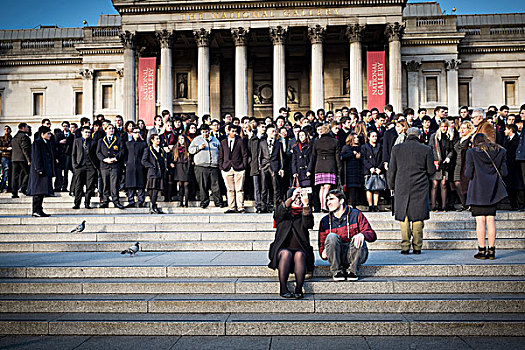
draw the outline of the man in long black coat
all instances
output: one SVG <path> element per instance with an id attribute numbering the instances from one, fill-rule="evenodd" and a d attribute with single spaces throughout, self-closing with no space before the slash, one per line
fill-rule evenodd
<path id="1" fill-rule="evenodd" d="M 412 244 L 414 254 L 420 254 L 423 241 L 423 234 L 424 220 L 429 219 L 429 177 L 433 175 L 436 171 L 433 160 L 433 156 L 431 148 L 419 142 L 420 132 L 419 128 L 409 128 L 407 132 L 407 138 L 405 142 L 394 146 L 390 157 L 389 168 L 387 174 L 389 186 L 394 192 L 395 203 L 394 208 L 395 219 L 401 222 L 401 232 L 402 236 L 401 249 L 401 254 L 408 254 L 411 246 L 411 237 L 413 234 Z"/>
<path id="2" fill-rule="evenodd" d="M 11 141 L 12 151 L 12 175 L 13 183 L 11 187 L 12 191 L 12 198 L 18 198 L 18 192 L 20 188 L 25 195 L 27 187 L 29 176 L 29 168 L 31 161 L 31 138 L 28 136 L 29 128 L 26 123 L 20 123 L 18 126 L 18 132 Z"/>
<path id="3" fill-rule="evenodd" d="M 55 181 L 55 191 L 67 192 L 68 182 L 69 176 L 69 172 L 73 170 L 71 160 L 73 143 L 75 136 L 70 130 L 70 123 L 65 120 L 62 124 L 63 130 L 57 134 L 56 139 L 56 156 L 58 160 L 57 175 Z M 70 192 L 74 192 L 72 187 Z"/>
<path id="4" fill-rule="evenodd" d="M 86 185 L 85 200 L 85 209 L 91 209 L 90 200 L 94 192 L 97 180 L 97 171 L 96 167 L 98 163 L 98 159 L 96 155 L 96 149 L 97 145 L 91 136 L 91 129 L 87 126 L 83 126 L 81 133 L 81 137 L 74 140 L 72 151 L 72 160 L 74 172 L 74 175 L 72 183 L 73 188 L 71 189 L 74 193 L 75 196 L 73 209 L 79 209 L 84 187 Z"/>
<path id="5" fill-rule="evenodd" d="M 145 207 L 145 187 L 146 183 L 145 176 L 145 169 L 141 162 L 144 151 L 147 147 L 147 143 L 140 138 L 140 129 L 137 127 L 133 129 L 132 140 L 126 143 L 126 158 L 125 162 L 126 170 L 125 184 L 128 201 L 127 207 L 133 207 L 136 205 L 139 207 Z M 138 203 L 135 203 L 135 194 L 138 198 Z"/>
<path id="6" fill-rule="evenodd" d="M 54 148 L 51 142 L 52 133 L 48 127 L 42 127 L 39 129 L 40 135 L 33 143 L 32 150 L 32 155 L 28 188 L 28 195 L 33 196 L 33 205 L 32 215 L 36 217 L 48 217 L 50 215 L 43 212 L 43 198 L 46 196 L 53 196 L 54 194 L 52 180 L 56 173 L 55 170 L 55 159 Z"/>

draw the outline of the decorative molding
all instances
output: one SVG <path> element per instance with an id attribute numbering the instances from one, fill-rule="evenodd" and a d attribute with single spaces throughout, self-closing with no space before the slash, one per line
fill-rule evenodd
<path id="1" fill-rule="evenodd" d="M 161 49 L 167 49 L 172 47 L 175 37 L 174 31 L 162 30 L 161 31 L 157 31 L 156 30 L 155 35 L 160 44 Z"/>
<path id="2" fill-rule="evenodd" d="M 115 69 L 117 76 L 118 74 L 119 78 L 123 78 L 124 76 L 124 68 L 116 68 L 116 71 Z"/>
<path id="3" fill-rule="evenodd" d="M 81 69 L 79 72 L 79 73 L 83 80 L 84 79 L 93 79 L 93 75 L 94 71 L 89 69 Z"/>
<path id="4" fill-rule="evenodd" d="M 202 28 L 198 30 L 193 31 L 194 35 L 198 47 L 205 47 L 209 46 L 210 33 L 211 32 L 203 28 Z"/>
<path id="5" fill-rule="evenodd" d="M 236 29 L 231 29 L 232 37 L 235 43 L 235 46 L 245 46 L 247 43 L 249 39 L 249 29 L 245 29 L 242 27 L 240 27 Z"/>
<path id="6" fill-rule="evenodd" d="M 410 61 L 408 61 L 404 62 L 405 65 L 408 72 L 418 72 L 420 69 L 422 64 L 420 61 L 412 60 Z"/>
<path id="7" fill-rule="evenodd" d="M 120 14 L 133 14 L 185 12 L 206 11 L 250 9 L 264 9 L 310 7 L 333 7 L 356 6 L 391 6 L 395 5 L 406 6 L 406 0 L 349 0 L 315 1 L 277 1 L 250 3 L 246 2 L 234 3 L 196 4 L 189 4 L 156 6 L 151 4 L 141 6 L 137 6 L 138 1 L 129 6 L 122 6 L 116 2 L 114 5 Z"/>
<path id="8" fill-rule="evenodd" d="M 495 53 L 499 53 L 520 52 L 525 52 L 525 47 L 521 46 L 522 47 L 517 47 L 513 46 L 515 47 L 459 47 L 458 51 L 463 54 L 474 54 Z"/>
<path id="9" fill-rule="evenodd" d="M 388 38 L 389 42 L 394 41 L 400 41 L 402 37 L 404 34 L 405 29 L 405 25 L 398 22 L 396 22 L 392 24 L 387 24 L 385 30 L 385 34 Z"/>
<path id="10" fill-rule="evenodd" d="M 458 69 L 460 64 L 461 64 L 461 60 L 459 59 L 451 59 L 446 61 L 445 62 L 446 70 L 450 71 L 451 70 L 456 70 Z"/>
<path id="11" fill-rule="evenodd" d="M 72 59 L 51 59 L 47 60 L 45 59 L 23 60 L 12 60 L 14 59 L 6 60 L 0 60 L 0 66 L 18 66 L 41 65 L 52 65 L 75 64 L 82 64 L 82 58 L 74 58 Z"/>
<path id="12" fill-rule="evenodd" d="M 345 35 L 349 40 L 351 42 L 360 42 L 362 39 L 366 25 L 360 25 L 356 23 L 357 24 L 351 24 L 346 27 Z"/>
<path id="13" fill-rule="evenodd" d="M 325 37 L 326 33 L 326 28 L 320 25 L 316 25 L 313 27 L 309 27 L 308 30 L 308 38 L 310 39 L 311 43 L 311 44 L 322 43 Z"/>
<path id="14" fill-rule="evenodd" d="M 402 40 L 402 45 L 405 46 L 409 46 L 430 45 L 457 45 L 461 42 L 461 38 L 456 38 L 458 39 L 407 39 Z"/>
<path id="15" fill-rule="evenodd" d="M 125 49 L 135 49 L 136 39 L 136 34 L 133 32 L 128 31 L 124 31 L 119 34 L 119 37 L 124 48 Z"/>
<path id="16" fill-rule="evenodd" d="M 270 27 L 269 30 L 270 37 L 274 45 L 283 44 L 286 42 L 287 35 L 288 33 L 288 28 L 286 27 L 278 26 L 276 27 Z"/>

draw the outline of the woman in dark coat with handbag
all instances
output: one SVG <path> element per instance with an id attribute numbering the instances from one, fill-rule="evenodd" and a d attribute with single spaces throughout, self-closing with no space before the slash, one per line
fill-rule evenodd
<path id="1" fill-rule="evenodd" d="M 55 168 L 56 162 L 55 157 L 54 148 L 51 142 L 52 134 L 50 128 L 43 127 L 38 131 L 40 134 L 35 140 L 32 146 L 30 173 L 27 194 L 33 197 L 32 208 L 32 216 L 39 217 L 48 217 L 50 215 L 43 212 L 42 206 L 44 196 L 54 196 L 52 180 L 56 173 Z"/>
<path id="2" fill-rule="evenodd" d="M 163 214 L 162 210 L 157 207 L 157 199 L 159 191 L 165 190 L 165 179 L 167 171 L 167 154 L 160 146 L 160 139 L 159 135 L 155 134 L 151 138 L 150 142 L 151 146 L 145 149 L 142 160 L 142 165 L 147 168 L 147 180 L 146 187 L 149 191 L 151 203 L 150 210 L 150 214 Z"/>
<path id="3" fill-rule="evenodd" d="M 363 164 L 363 174 L 365 178 L 374 174 L 380 175 L 384 175 L 384 172 L 382 158 L 382 146 L 378 142 L 378 133 L 374 130 L 368 131 L 368 143 L 367 143 L 361 147 L 361 156 Z M 369 207 L 369 211 L 373 211 L 378 212 L 379 191 L 371 191 L 365 187 L 367 200 Z"/>
<path id="4" fill-rule="evenodd" d="M 292 150 L 292 165 L 293 183 L 297 182 L 300 187 L 311 187 L 311 174 L 308 170 L 312 159 L 312 144 L 309 136 L 307 132 L 302 129 L 298 134 L 298 139 Z"/>
<path id="5" fill-rule="evenodd" d="M 486 135 L 482 133 L 477 133 L 473 139 L 473 148 L 466 152 L 465 165 L 465 174 L 470 180 L 467 193 L 467 199 L 466 204 L 471 206 L 472 215 L 476 218 L 476 230 L 478 242 L 478 253 L 473 256 L 477 259 L 495 259 L 495 251 L 496 229 L 495 223 L 496 205 L 508 195 L 503 181 L 503 177 L 507 176 L 506 155 L 505 149 L 498 145 L 490 141 Z M 488 235 L 488 251 L 485 245 L 485 236 Z"/>
<path id="6" fill-rule="evenodd" d="M 180 207 L 188 207 L 189 195 L 189 183 L 191 175 L 191 160 L 189 152 L 189 141 L 183 133 L 178 136 L 178 141 L 171 153 L 170 165 L 171 171 L 173 174 L 173 180 L 178 183 L 180 200 Z"/>
<path id="7" fill-rule="evenodd" d="M 304 297 L 302 288 L 307 270 L 313 272 L 315 260 L 309 237 L 309 230 L 313 228 L 314 222 L 314 218 L 309 203 L 308 193 L 306 189 L 296 188 L 298 189 L 288 191 L 288 198 L 278 206 L 274 213 L 274 219 L 276 226 L 276 232 L 274 242 L 270 244 L 269 256 L 270 262 L 267 266 L 272 269 L 278 269 L 279 274 L 280 292 L 280 296 L 284 298 L 294 298 L 299 299 Z M 294 294 L 289 291 L 287 285 L 288 277 L 292 270 L 294 271 L 296 284 Z"/>
<path id="8" fill-rule="evenodd" d="M 362 162 L 360 140 L 357 134 L 351 132 L 345 140 L 345 146 L 343 146 L 341 153 L 341 157 L 344 162 L 344 179 L 346 194 L 349 199 L 351 206 L 355 209 L 358 202 L 359 189 L 363 186 L 364 180 L 362 166 Z"/>
<path id="9" fill-rule="evenodd" d="M 331 130 L 329 124 L 324 124 L 319 129 L 321 136 L 314 143 L 312 153 L 312 161 L 310 164 L 309 172 L 315 174 L 315 185 L 320 185 L 319 196 L 322 212 L 328 212 L 326 205 L 326 197 L 332 185 L 335 185 L 339 176 L 340 176 L 341 166 L 340 151 L 338 141 L 330 135 Z"/>

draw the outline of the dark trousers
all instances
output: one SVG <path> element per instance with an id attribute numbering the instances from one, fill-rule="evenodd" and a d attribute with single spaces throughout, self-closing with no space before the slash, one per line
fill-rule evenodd
<path id="1" fill-rule="evenodd" d="M 155 189 L 149 189 L 148 191 L 149 193 L 151 205 L 152 210 L 153 209 L 157 208 L 157 202 L 159 190 Z"/>
<path id="2" fill-rule="evenodd" d="M 209 194 L 210 188 L 213 195 L 213 199 L 216 206 L 218 206 L 223 202 L 220 195 L 219 178 L 219 172 L 218 168 L 207 167 L 195 166 L 195 173 L 198 184 L 199 184 L 201 205 L 204 204 L 208 205 L 210 201 Z"/>
<path id="3" fill-rule="evenodd" d="M 64 156 L 63 163 L 63 168 L 61 169 L 57 169 L 57 175 L 55 179 L 55 186 L 54 184 L 55 191 L 67 191 L 67 189 L 69 181 L 69 172 L 73 170 L 71 160 L 71 156 Z M 72 187 L 71 190 L 74 191 L 74 187 Z"/>
<path id="4" fill-rule="evenodd" d="M 270 185 L 273 189 L 273 200 L 275 207 L 279 204 L 282 195 L 281 188 L 281 180 L 277 172 L 271 170 L 268 168 L 261 171 L 261 200 L 263 204 L 264 209 L 271 204 L 270 199 L 269 191 Z"/>
<path id="5" fill-rule="evenodd" d="M 12 195 L 18 195 L 18 191 L 20 188 L 25 195 L 28 183 L 29 175 L 29 166 L 27 162 L 21 161 L 15 161 L 11 162 L 13 175 L 12 177 L 13 181 L 12 188 Z"/>
<path id="6" fill-rule="evenodd" d="M 43 212 L 43 203 L 44 195 L 35 195 L 34 197 L 33 195 L 32 206 L 32 212 L 35 213 L 39 213 Z"/>
<path id="7" fill-rule="evenodd" d="M 261 176 L 259 175 L 253 175 L 253 187 L 254 195 L 256 210 L 260 210 L 264 209 L 264 206 L 262 202 L 261 193 Z"/>
<path id="8" fill-rule="evenodd" d="M 119 201 L 119 170 L 118 166 L 113 168 L 101 168 L 101 174 L 103 186 L 103 199 L 105 204 L 109 203 L 109 198 L 111 194 L 113 204 L 121 203 Z"/>
<path id="9" fill-rule="evenodd" d="M 96 169 L 92 166 L 88 166 L 87 165 L 75 169 L 75 171 L 72 182 L 74 186 L 73 190 L 75 195 L 74 203 L 76 206 L 80 205 L 82 196 L 84 194 L 83 190 L 84 186 L 86 187 L 85 196 L 85 204 L 88 205 L 92 196 L 96 185 L 97 177 L 97 173 Z"/>
<path id="10" fill-rule="evenodd" d="M 137 195 L 139 204 L 144 204 L 145 200 L 146 193 L 144 188 L 127 188 L 126 190 L 126 194 L 128 199 L 128 203 L 130 204 L 134 204 L 135 202 L 135 195 Z"/>

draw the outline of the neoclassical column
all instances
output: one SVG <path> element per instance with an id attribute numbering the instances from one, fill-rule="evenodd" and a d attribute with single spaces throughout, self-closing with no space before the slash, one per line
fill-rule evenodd
<path id="1" fill-rule="evenodd" d="M 346 35 L 350 42 L 350 60 L 349 64 L 350 92 L 350 100 L 351 106 L 357 108 L 360 112 L 363 108 L 363 77 L 362 54 L 362 45 L 361 43 L 363 32 L 366 27 L 358 24 L 347 25 L 346 31 Z"/>
<path id="2" fill-rule="evenodd" d="M 84 69 L 79 72 L 83 80 L 83 84 L 82 97 L 83 101 L 82 106 L 82 112 L 83 116 L 89 118 L 91 121 L 93 117 L 94 105 L 94 96 L 93 92 L 94 88 L 94 82 L 93 77 L 94 71 L 89 69 Z"/>
<path id="3" fill-rule="evenodd" d="M 451 115 L 457 115 L 459 111 L 459 89 L 458 72 L 458 68 L 462 61 L 458 59 L 452 59 L 445 62 L 446 66 L 447 74 L 447 97 L 448 107 Z"/>
<path id="4" fill-rule="evenodd" d="M 285 59 L 285 45 L 288 29 L 278 26 L 277 27 L 269 29 L 271 39 L 273 43 L 273 118 L 276 118 L 279 114 L 279 108 L 287 106 L 286 78 Z"/>
<path id="5" fill-rule="evenodd" d="M 405 26 L 396 22 L 392 24 L 387 24 L 385 32 L 389 41 L 389 79 L 388 83 L 389 89 L 389 102 L 393 107 L 395 112 L 400 112 L 402 108 L 402 74 L 401 51 L 401 39 L 404 32 Z"/>
<path id="6" fill-rule="evenodd" d="M 405 64 L 407 71 L 408 98 L 408 107 L 410 107 L 417 111 L 419 107 L 419 71 L 421 66 L 421 62 L 414 60 L 405 62 Z"/>
<path id="7" fill-rule="evenodd" d="M 202 28 L 194 31 L 194 36 L 197 43 L 198 49 L 198 116 L 200 117 L 205 114 L 210 114 L 210 55 L 209 44 L 210 32 Z"/>
<path id="8" fill-rule="evenodd" d="M 135 70 L 135 33 L 126 31 L 119 34 L 120 39 L 124 48 L 123 58 L 124 56 L 124 75 L 123 79 L 124 91 L 124 95 L 123 116 L 125 120 L 137 121 L 136 114 L 136 93 Z"/>
<path id="9" fill-rule="evenodd" d="M 160 66 L 161 66 L 160 73 L 160 111 L 167 110 L 172 114 L 173 107 L 173 86 L 172 71 L 173 61 L 172 46 L 175 36 L 174 31 L 162 30 L 155 33 L 158 41 L 159 41 L 161 49 Z"/>
<path id="10" fill-rule="evenodd" d="M 323 66 L 323 42 L 325 35 L 326 28 L 319 25 L 308 28 L 308 36 L 311 42 L 311 96 L 310 101 L 311 109 L 315 111 L 321 108 L 324 108 L 324 89 Z"/>
<path id="11" fill-rule="evenodd" d="M 241 118 L 248 115 L 248 81 L 247 72 L 248 68 L 247 55 L 247 46 L 249 29 L 240 28 L 230 30 L 235 44 L 235 117 Z"/>

